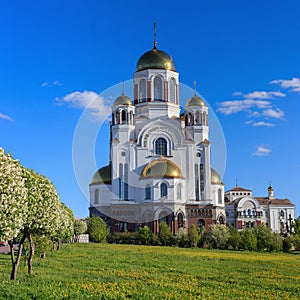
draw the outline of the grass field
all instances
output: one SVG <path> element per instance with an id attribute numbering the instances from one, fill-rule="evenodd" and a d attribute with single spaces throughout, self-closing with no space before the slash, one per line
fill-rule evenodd
<path id="1" fill-rule="evenodd" d="M 98 244 L 69 244 L 63 246 L 61 251 L 50 254 L 43 260 L 39 262 L 35 259 L 34 270 L 34 275 L 28 277 L 24 264 L 20 265 L 17 282 L 13 282 L 9 280 L 11 264 L 9 255 L 0 255 L 0 299 L 145 299 L 300 299 L 300 255 L 294 254 L 282 254 L 207 250 L 201 249 L 187 249 L 168 247 L 162 247 Z"/>

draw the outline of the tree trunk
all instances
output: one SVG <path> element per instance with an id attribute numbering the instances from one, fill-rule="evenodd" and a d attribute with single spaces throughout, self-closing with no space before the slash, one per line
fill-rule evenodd
<path id="1" fill-rule="evenodd" d="M 16 260 L 14 258 L 14 254 L 13 246 L 12 242 L 10 246 L 11 248 L 12 266 L 11 276 L 10 278 L 11 280 L 15 280 L 17 275 L 17 272 L 21 257 L 23 249 L 23 245 L 26 238 L 27 237 L 25 233 L 24 234 L 19 243 L 19 247 Z"/>
<path id="2" fill-rule="evenodd" d="M 34 253 L 35 247 L 34 242 L 30 234 L 29 233 L 28 238 L 30 245 L 30 250 L 28 260 L 28 274 L 32 274 L 32 266 Z"/>

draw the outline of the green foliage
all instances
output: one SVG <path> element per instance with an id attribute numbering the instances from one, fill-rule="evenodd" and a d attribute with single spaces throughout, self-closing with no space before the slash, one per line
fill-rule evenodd
<path id="1" fill-rule="evenodd" d="M 35 276 L 27 276 L 24 272 L 20 272 L 18 282 L 9 282 L 3 275 L 0 280 L 0 299 L 20 299 L 24 300 L 37 299 L 153 299 L 256 299 L 264 300 L 299 299 L 300 265 L 299 256 L 282 253 L 253 252 L 181 248 L 171 247 L 106 244 L 75 244 L 65 244 L 61 251 L 55 251 L 51 253 L 35 267 Z M 0 271 L 4 276 L 10 265 L 10 257 L 6 255 L 0 255 Z M 24 271 L 25 267 L 21 263 L 19 271 Z"/>
<path id="2" fill-rule="evenodd" d="M 298 218 L 294 220 L 293 225 L 293 229 L 294 233 L 300 235 L 300 215 Z"/>
<path id="3" fill-rule="evenodd" d="M 161 222 L 159 225 L 159 237 L 162 245 L 170 245 L 172 243 L 173 237 L 172 233 L 171 232 L 170 228 L 166 222 Z"/>
<path id="4" fill-rule="evenodd" d="M 184 228 L 180 228 L 178 232 L 177 239 L 177 245 L 180 247 L 187 247 L 189 246 L 188 235 L 187 230 Z"/>
<path id="5" fill-rule="evenodd" d="M 250 250 L 250 251 L 258 249 L 257 248 L 257 238 L 253 231 L 249 229 L 246 229 L 240 232 L 240 241 L 239 248 L 245 250 Z"/>
<path id="6" fill-rule="evenodd" d="M 87 231 L 89 235 L 91 241 L 98 243 L 102 243 L 106 242 L 106 240 L 109 234 L 109 230 L 106 224 L 100 217 L 96 216 L 91 216 L 93 217 L 89 218 L 88 219 Z"/>
<path id="7" fill-rule="evenodd" d="M 228 238 L 227 243 L 229 249 L 235 249 L 235 250 L 239 248 L 241 241 L 241 237 L 239 233 L 235 227 L 231 226 L 229 228 L 229 234 Z"/>
<path id="8" fill-rule="evenodd" d="M 227 227 L 225 225 L 215 224 L 209 226 L 210 230 L 207 234 L 206 237 L 206 241 L 210 248 L 219 249 L 225 248 L 228 240 L 229 235 L 229 231 Z"/>
<path id="9" fill-rule="evenodd" d="M 189 227 L 187 236 L 188 242 L 190 247 L 197 247 L 198 242 L 200 237 L 199 236 L 197 228 L 197 227 L 193 224 Z"/>
<path id="10" fill-rule="evenodd" d="M 139 240 L 139 234 L 136 232 L 117 232 L 112 236 L 112 240 L 114 243 L 123 244 L 138 244 Z"/>
<path id="11" fill-rule="evenodd" d="M 145 225 L 144 227 L 140 227 L 138 232 L 139 238 L 142 244 L 145 245 L 149 245 L 151 244 L 152 236 L 153 235 L 151 229 L 147 226 Z"/>
<path id="12" fill-rule="evenodd" d="M 83 222 L 83 221 L 79 219 L 75 219 L 74 222 L 74 232 L 75 236 L 77 236 L 83 234 L 87 231 L 87 226 L 86 222 Z"/>
<path id="13" fill-rule="evenodd" d="M 282 240 L 279 234 L 273 233 L 271 229 L 263 224 L 263 225 L 255 227 L 253 231 L 256 236 L 257 240 L 257 249 L 259 250 L 276 251 L 280 251 L 282 248 Z"/>
<path id="14" fill-rule="evenodd" d="M 299 234 L 295 234 L 297 235 L 294 235 L 291 237 L 292 243 L 295 248 L 295 250 L 300 251 L 300 236 Z"/>
<path id="15" fill-rule="evenodd" d="M 285 237 L 282 242 L 282 250 L 285 252 L 290 252 L 292 248 L 293 244 L 292 243 L 292 238 L 288 237 Z"/>

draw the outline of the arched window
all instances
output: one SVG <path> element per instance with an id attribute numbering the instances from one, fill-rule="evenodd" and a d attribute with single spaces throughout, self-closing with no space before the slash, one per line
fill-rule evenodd
<path id="1" fill-rule="evenodd" d="M 154 100 L 158 100 L 163 101 L 163 82 L 162 78 L 161 78 L 158 76 L 157 75 L 154 79 Z"/>
<path id="2" fill-rule="evenodd" d="M 145 190 L 145 199 L 151 199 L 151 186 L 148 184 L 147 183 Z"/>
<path id="3" fill-rule="evenodd" d="M 173 78 L 172 77 L 169 83 L 169 88 L 170 102 L 175 103 L 176 101 L 176 80 Z"/>
<path id="4" fill-rule="evenodd" d="M 161 196 L 162 197 L 160 198 L 167 197 L 168 193 L 168 188 L 166 183 L 162 183 L 160 187 Z"/>
<path id="5" fill-rule="evenodd" d="M 178 213 L 177 219 L 178 223 L 178 229 L 181 228 L 183 228 L 183 224 L 184 226 L 183 221 L 183 217 L 182 213 Z"/>
<path id="6" fill-rule="evenodd" d="M 198 110 L 195 114 L 195 124 L 200 124 L 200 113 Z"/>
<path id="7" fill-rule="evenodd" d="M 95 196 L 94 200 L 94 204 L 98 204 L 99 202 L 99 189 L 96 189 L 95 192 L 94 196 Z"/>
<path id="8" fill-rule="evenodd" d="M 182 197 L 181 185 L 182 184 L 178 183 L 176 189 L 177 187 L 177 199 L 181 199 Z"/>
<path id="9" fill-rule="evenodd" d="M 128 200 L 128 164 L 126 163 L 124 167 L 124 199 L 127 200 Z"/>
<path id="10" fill-rule="evenodd" d="M 201 228 L 205 226 L 205 221 L 203 219 L 199 219 L 198 222 L 198 228 Z"/>
<path id="11" fill-rule="evenodd" d="M 158 138 L 155 143 L 155 154 L 158 155 L 167 156 L 167 143 L 166 139 L 162 138 Z"/>
<path id="12" fill-rule="evenodd" d="M 218 189 L 218 204 L 222 204 L 222 190 L 220 189 Z"/>
<path id="13" fill-rule="evenodd" d="M 248 214 L 250 217 L 251 213 L 251 209 L 248 209 Z"/>
<path id="14" fill-rule="evenodd" d="M 120 163 L 119 166 L 119 199 L 124 200 L 124 184 L 123 169 L 123 164 Z"/>
<path id="15" fill-rule="evenodd" d="M 122 124 L 125 124 L 126 122 L 126 111 L 124 110 L 122 110 L 122 115 L 121 113 L 122 119 Z"/>
<path id="16" fill-rule="evenodd" d="M 139 102 L 146 102 L 146 81 L 144 78 L 140 80 L 139 85 Z"/>
<path id="17" fill-rule="evenodd" d="M 195 195 L 196 201 L 199 201 L 200 200 L 199 187 L 199 175 L 198 166 L 196 163 L 194 167 L 195 169 Z"/>

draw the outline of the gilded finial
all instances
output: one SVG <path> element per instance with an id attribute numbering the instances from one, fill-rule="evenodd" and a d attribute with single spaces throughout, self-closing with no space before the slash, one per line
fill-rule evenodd
<path id="1" fill-rule="evenodd" d="M 156 21 L 154 21 L 154 45 L 153 49 L 156 49 L 157 42 L 156 39 Z"/>
<path id="2" fill-rule="evenodd" d="M 196 97 L 196 80 L 194 80 L 194 94 Z"/>
<path id="3" fill-rule="evenodd" d="M 122 96 L 124 96 L 124 79 L 122 82 Z"/>

